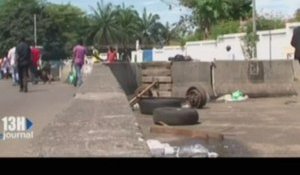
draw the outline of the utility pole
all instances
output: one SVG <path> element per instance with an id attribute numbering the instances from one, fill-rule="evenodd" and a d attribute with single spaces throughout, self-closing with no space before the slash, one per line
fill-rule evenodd
<path id="1" fill-rule="evenodd" d="M 37 29 L 36 18 L 36 14 L 34 14 L 34 43 L 36 47 L 37 45 Z"/>
<path id="2" fill-rule="evenodd" d="M 254 46 L 252 55 L 253 59 L 257 59 L 257 45 L 256 38 L 257 34 L 256 25 L 256 0 L 252 0 L 253 8 L 252 10 L 253 12 L 252 16 L 253 20 L 253 33 L 255 41 L 254 42 Z"/>

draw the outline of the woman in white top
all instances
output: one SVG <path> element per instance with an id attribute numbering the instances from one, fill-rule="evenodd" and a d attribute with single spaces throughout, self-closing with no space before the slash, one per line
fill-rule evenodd
<path id="1" fill-rule="evenodd" d="M 16 47 L 14 47 L 10 49 L 8 53 L 8 58 L 10 61 L 10 70 L 12 75 L 13 85 L 14 86 L 16 86 L 17 85 L 19 80 L 18 75 L 18 73 L 16 61 Z"/>

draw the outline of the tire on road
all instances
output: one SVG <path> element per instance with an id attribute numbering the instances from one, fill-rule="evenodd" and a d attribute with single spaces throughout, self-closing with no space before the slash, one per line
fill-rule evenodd
<path id="1" fill-rule="evenodd" d="M 171 98 L 144 98 L 146 99 L 141 99 L 139 102 L 140 110 L 142 114 L 151 115 L 152 115 L 154 110 L 158 108 L 167 107 L 181 107 L 182 100 L 181 99 Z"/>
<path id="2" fill-rule="evenodd" d="M 172 108 L 169 107 L 165 108 L 159 108 L 155 110 L 154 109 L 154 113 L 153 120 L 155 124 L 164 123 L 168 125 L 191 125 L 198 124 L 199 120 L 199 115 L 197 111 L 198 110 L 193 109 L 183 108 Z"/>

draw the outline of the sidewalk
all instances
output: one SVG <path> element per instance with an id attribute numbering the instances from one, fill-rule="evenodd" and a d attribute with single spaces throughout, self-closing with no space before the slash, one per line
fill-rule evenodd
<path id="1" fill-rule="evenodd" d="M 71 106 L 61 113 L 57 117 L 50 125 L 45 128 L 34 143 L 33 148 L 33 152 L 35 156 L 50 157 L 148 157 L 150 154 L 145 142 L 139 141 L 140 133 L 134 115 L 130 108 L 125 95 L 108 67 L 101 65 L 95 65 L 93 72 L 85 81 L 84 85 L 79 89 Z"/>

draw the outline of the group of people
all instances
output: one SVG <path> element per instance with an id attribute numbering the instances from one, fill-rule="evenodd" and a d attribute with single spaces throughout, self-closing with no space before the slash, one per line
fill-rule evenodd
<path id="1" fill-rule="evenodd" d="M 81 86 L 83 82 L 82 77 L 82 69 L 86 61 L 87 52 L 87 48 L 83 45 L 83 41 L 80 39 L 77 44 L 73 49 L 73 60 L 72 62 L 75 69 L 75 71 L 77 79 L 76 85 L 74 85 L 78 87 Z M 101 61 L 105 61 L 108 64 L 113 64 L 117 62 L 118 60 L 118 54 L 115 48 L 111 46 L 110 46 L 107 53 L 107 59 Z M 99 53 L 93 46 L 93 54 L 96 59 L 100 59 L 99 54 Z"/>
<path id="2" fill-rule="evenodd" d="M 31 47 L 25 39 L 26 38 L 21 38 L 17 46 L 11 48 L 2 60 L 0 64 L 2 77 L 7 79 L 11 77 L 13 82 L 13 86 L 20 85 L 20 92 L 28 92 L 28 81 L 30 77 L 33 84 L 37 84 L 39 79 L 45 82 L 47 81 L 51 82 L 52 77 L 51 76 L 51 65 L 47 61 L 41 66 L 41 53 L 39 49 L 35 46 Z"/>

